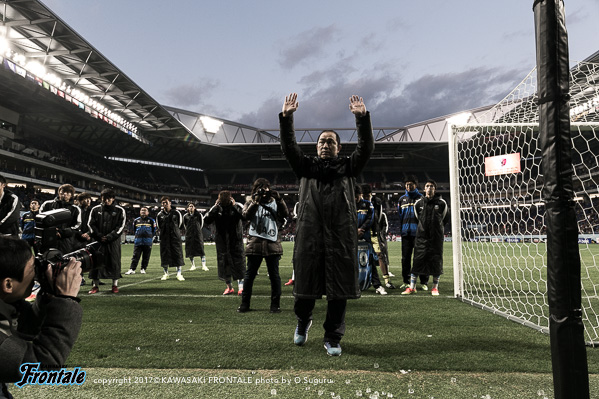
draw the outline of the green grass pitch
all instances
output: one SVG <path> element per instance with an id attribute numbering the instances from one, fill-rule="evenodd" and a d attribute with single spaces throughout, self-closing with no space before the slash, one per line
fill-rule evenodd
<path id="1" fill-rule="evenodd" d="M 89 284 L 83 287 L 80 295 L 84 313 L 83 327 L 66 367 L 80 367 L 87 372 L 86 382 L 78 387 L 13 386 L 11 392 L 18 398 L 83 398 L 108 397 L 131 398 L 326 398 L 552 398 L 551 362 L 548 336 L 454 299 L 450 243 L 445 243 L 445 272 L 440 283 L 440 297 L 420 291 L 414 296 L 401 296 L 399 289 L 389 291 L 389 295 L 381 297 L 370 288 L 361 299 L 348 302 L 346 335 L 342 341 L 343 355 L 338 358 L 328 357 L 322 345 L 325 301 L 318 301 L 314 313 L 314 323 L 305 347 L 295 347 L 292 342 L 295 320 L 291 287 L 283 287 L 282 314 L 269 314 L 269 282 L 264 265 L 255 282 L 251 313 L 236 313 L 241 298 L 221 295 L 226 285 L 217 278 L 215 246 L 206 244 L 208 271 L 189 271 L 189 261 L 184 269 L 185 282 L 173 278 L 162 282 L 158 246 L 154 247 L 148 273 L 125 276 L 119 281 L 120 294 L 111 294 L 109 280 L 98 295 L 88 295 Z M 599 348 L 587 350 L 592 392 L 599 390 Z M 285 253 L 279 264 L 283 284 L 291 277 L 292 243 L 284 243 Z M 401 243 L 390 243 L 391 272 L 400 277 Z M 122 273 L 128 270 L 133 245 L 123 245 Z M 396 276 L 393 281 L 398 287 L 402 279 Z"/>

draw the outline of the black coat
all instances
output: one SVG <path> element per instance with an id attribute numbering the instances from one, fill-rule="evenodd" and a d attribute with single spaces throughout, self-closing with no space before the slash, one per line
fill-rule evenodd
<path id="1" fill-rule="evenodd" d="M 180 229 L 183 222 L 182 214 L 177 210 L 172 207 L 170 212 L 165 212 L 164 209 L 160 211 L 156 218 L 158 226 L 160 230 L 160 249 L 161 267 L 176 267 L 183 266 L 184 264 L 181 235 Z"/>
<path id="2" fill-rule="evenodd" d="M 55 297 L 50 300 L 41 300 L 41 294 L 33 305 L 23 300 L 10 304 L 0 300 L 0 358 L 2 362 L 0 369 L 0 382 L 15 382 L 20 381 L 23 375 L 19 371 L 20 365 L 24 363 L 39 363 L 49 365 L 64 365 L 79 333 L 81 325 L 83 312 L 82 307 L 75 301 L 71 299 Z"/>
<path id="3" fill-rule="evenodd" d="M 5 188 L 4 193 L 0 202 L 0 235 L 11 235 L 18 238 L 19 229 L 20 211 L 22 207 L 18 197 L 13 193 Z"/>
<path id="4" fill-rule="evenodd" d="M 99 254 L 103 268 L 98 270 L 93 270 L 90 274 L 90 278 L 98 278 L 117 279 L 121 277 L 121 235 L 124 229 L 126 221 L 126 213 L 124 209 L 117 205 L 108 205 L 101 204 L 91 208 L 88 224 L 89 232 L 91 239 L 102 243 Z M 106 241 L 102 241 L 102 237 L 106 237 Z"/>
<path id="5" fill-rule="evenodd" d="M 236 280 L 244 279 L 245 273 L 245 259 L 243 243 L 243 228 L 242 223 L 243 217 L 239 206 L 235 205 L 224 206 L 216 205 L 209 210 L 203 221 L 207 224 L 215 223 L 215 242 L 217 254 L 218 277 L 222 280 L 226 280 L 232 278 Z"/>
<path id="6" fill-rule="evenodd" d="M 374 148 L 374 143 L 369 113 L 362 117 L 356 117 L 356 124 L 358 131 L 358 144 L 351 156 L 325 160 L 304 154 L 296 142 L 293 124 L 293 115 L 286 117 L 279 113 L 280 127 L 280 134 L 282 150 L 295 174 L 300 180 L 299 203 L 296 234 L 293 259 L 295 275 L 294 296 L 301 298 L 320 298 L 325 294 L 328 300 L 360 298 L 358 275 L 357 213 L 354 194 L 355 179 L 364 168 Z"/>
<path id="7" fill-rule="evenodd" d="M 60 238 L 57 242 L 58 249 L 64 254 L 71 252 L 78 247 L 76 237 L 79 233 L 79 230 L 83 222 L 80 208 L 72 203 L 61 201 L 58 197 L 53 200 L 45 201 L 40 207 L 40 213 L 58 209 L 66 209 L 70 211 L 71 215 L 71 220 L 57 227 L 60 234 Z"/>
<path id="8" fill-rule="evenodd" d="M 443 258 L 444 226 L 449 220 L 449 209 L 447 204 L 438 193 L 430 199 L 424 196 L 415 203 L 414 208 L 415 214 L 418 220 L 417 232 L 415 240 L 414 254 L 412 274 L 437 276 L 443 274 Z"/>
<path id="9" fill-rule="evenodd" d="M 193 214 L 186 213 L 184 217 L 185 233 L 185 254 L 187 258 L 200 257 L 205 256 L 203 235 L 202 230 L 204 222 L 204 219 L 202 215 L 199 211 L 195 210 Z"/>

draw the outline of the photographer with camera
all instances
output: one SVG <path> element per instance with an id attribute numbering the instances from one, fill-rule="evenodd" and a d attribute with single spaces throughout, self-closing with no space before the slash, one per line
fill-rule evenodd
<path id="1" fill-rule="evenodd" d="M 279 226 L 289 214 L 287 207 L 278 192 L 270 189 L 270 183 L 267 179 L 259 178 L 254 182 L 251 195 L 252 200 L 245 204 L 242 214 L 245 219 L 250 221 L 248 242 L 246 247 L 247 267 L 242 295 L 242 301 L 237 311 L 241 313 L 249 311 L 254 280 L 263 259 L 265 260 L 271 285 L 271 294 L 270 313 L 280 313 L 281 281 L 279 273 L 279 261 L 283 252 L 279 234 Z"/>
<path id="2" fill-rule="evenodd" d="M 58 190 L 58 196 L 53 200 L 45 201 L 41 206 L 39 212 L 41 213 L 45 213 L 52 210 L 63 209 L 69 210 L 71 214 L 71 219 L 68 221 L 57 227 L 56 234 L 58 239 L 57 246 L 61 252 L 66 253 L 73 251 L 78 246 L 75 240 L 75 236 L 80 233 L 78 232 L 82 222 L 80 208 L 73 203 L 75 192 L 74 187 L 70 184 L 62 184 Z"/>
<path id="3" fill-rule="evenodd" d="M 126 212 L 122 207 L 115 204 L 115 194 L 113 190 L 109 189 L 105 189 L 100 193 L 101 203 L 92 208 L 87 225 L 89 230 L 89 234 L 93 240 L 101 243 L 101 248 L 98 255 L 99 261 L 103 268 L 96 268 L 89 273 L 94 285 L 88 294 L 95 294 L 99 292 L 99 288 L 100 279 L 112 279 L 112 293 L 119 293 L 118 280 L 121 276 L 121 235 L 124 229 L 126 221 Z"/>
<path id="4" fill-rule="evenodd" d="M 0 398 L 12 398 L 5 383 L 16 382 L 21 379 L 20 366 L 24 363 L 39 363 L 46 366 L 61 367 L 65 362 L 76 340 L 81 326 L 82 310 L 77 297 L 80 288 L 81 276 L 81 263 L 71 257 L 65 267 L 53 271 L 50 264 L 40 262 L 34 267 L 35 261 L 29 244 L 25 241 L 10 237 L 0 237 L 0 360 L 0 381 L 1 385 Z M 36 273 L 44 273 L 43 280 L 47 280 L 53 288 L 54 295 L 45 292 L 38 296 L 34 304 L 28 303 L 23 299 L 30 295 Z"/>
<path id="5" fill-rule="evenodd" d="M 215 241 L 217 256 L 218 277 L 226 283 L 226 288 L 222 295 L 230 295 L 235 292 L 232 285 L 232 279 L 238 280 L 238 295 L 242 295 L 243 289 L 243 280 L 245 273 L 245 263 L 242 232 L 243 228 L 242 224 L 243 216 L 240 207 L 235 202 L 229 191 L 225 190 L 219 193 L 218 198 L 215 204 L 208 212 L 204 219 L 206 225 L 213 223 L 215 224 Z"/>

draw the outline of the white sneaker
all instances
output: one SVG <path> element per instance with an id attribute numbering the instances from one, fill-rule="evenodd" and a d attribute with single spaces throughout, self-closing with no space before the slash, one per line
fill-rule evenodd
<path id="1" fill-rule="evenodd" d="M 182 274 L 177 274 L 177 280 L 181 281 L 185 281 L 184 276 L 183 278 Z"/>
<path id="2" fill-rule="evenodd" d="M 146 271 L 143 269 L 141 269 L 140 273 L 142 274 L 146 274 Z"/>
<path id="3" fill-rule="evenodd" d="M 203 271 L 209 271 L 209 268 L 205 265 L 203 265 L 202 268 Z"/>
<path id="4" fill-rule="evenodd" d="M 388 273 L 389 277 L 395 277 L 395 275 L 393 273 L 389 272 Z"/>
<path id="5" fill-rule="evenodd" d="M 385 289 L 381 286 L 377 288 L 375 292 L 381 295 L 387 295 L 387 293 Z"/>
<path id="6" fill-rule="evenodd" d="M 197 269 L 195 265 L 192 265 L 189 270 L 192 271 L 196 270 Z"/>
<path id="7" fill-rule="evenodd" d="M 130 275 L 135 274 L 135 271 L 133 269 L 129 269 L 125 274 L 126 275 Z"/>
<path id="8" fill-rule="evenodd" d="M 169 279 L 169 274 L 165 273 L 161 279 L 162 280 L 164 281 L 165 280 Z"/>

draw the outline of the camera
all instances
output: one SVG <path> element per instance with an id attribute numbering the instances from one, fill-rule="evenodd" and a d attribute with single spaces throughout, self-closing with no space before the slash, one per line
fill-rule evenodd
<path id="1" fill-rule="evenodd" d="M 54 288 L 47 278 L 46 273 L 48 265 L 52 267 L 52 271 L 54 278 L 69 262 L 71 257 L 80 262 L 83 273 L 88 272 L 101 266 L 98 261 L 101 244 L 97 242 L 88 243 L 85 247 L 67 254 L 63 254 L 60 250 L 56 249 L 57 245 L 57 235 L 58 227 L 66 223 L 70 223 L 72 215 L 70 211 L 66 209 L 59 209 L 41 213 L 39 213 L 36 217 L 34 249 L 36 254 L 35 259 L 35 268 L 36 280 L 40 283 L 42 291 L 50 294 L 54 294 Z"/>
<path id="2" fill-rule="evenodd" d="M 265 203 L 269 201 L 271 197 L 271 191 L 266 189 L 262 187 L 260 187 L 254 194 L 256 201 L 263 202 Z"/>

